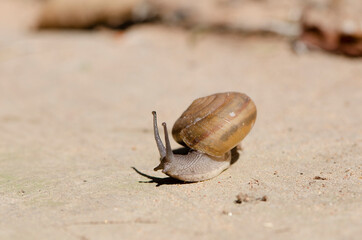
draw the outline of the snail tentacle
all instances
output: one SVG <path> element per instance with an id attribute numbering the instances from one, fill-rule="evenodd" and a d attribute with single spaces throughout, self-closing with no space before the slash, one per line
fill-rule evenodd
<path id="1" fill-rule="evenodd" d="M 167 126 L 165 122 L 162 123 L 162 124 L 164 128 L 165 139 L 166 145 L 166 158 L 170 160 L 172 160 L 174 157 L 171 147 L 171 145 L 169 139 L 167 128 Z"/>
<path id="2" fill-rule="evenodd" d="M 169 139 L 167 128 L 167 126 L 165 122 L 162 123 L 162 124 L 164 128 L 165 139 L 166 147 L 166 157 L 162 160 L 165 162 L 171 163 L 174 159 L 174 155 L 172 151 L 171 145 Z"/>
<path id="3" fill-rule="evenodd" d="M 159 134 L 157 123 L 157 115 L 155 111 L 152 112 L 153 116 L 153 121 L 154 135 L 158 150 L 159 150 L 160 155 L 161 159 L 165 157 L 166 155 L 166 151 L 165 146 L 164 146 Z"/>
<path id="4" fill-rule="evenodd" d="M 164 129 L 166 148 L 162 145 L 163 148 L 162 151 L 166 150 L 165 151 L 164 156 L 161 155 L 161 160 L 160 164 L 156 167 L 154 169 L 155 171 L 159 170 L 163 170 L 163 172 L 167 172 L 168 170 L 172 165 L 175 159 L 175 156 L 172 151 L 171 146 L 169 139 L 166 123 L 164 121 L 162 124 L 164 128 Z M 159 136 L 158 137 L 159 139 Z M 157 140 L 156 141 L 157 143 Z"/>

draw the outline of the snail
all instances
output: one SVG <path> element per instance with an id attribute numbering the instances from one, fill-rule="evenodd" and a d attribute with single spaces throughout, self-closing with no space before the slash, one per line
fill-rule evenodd
<path id="1" fill-rule="evenodd" d="M 175 141 L 190 149 L 186 155 L 178 154 L 174 154 L 171 148 L 170 142 L 167 130 L 167 126 L 165 122 L 162 123 L 164 129 L 165 139 L 165 146 L 160 137 L 157 124 L 157 116 L 155 111 L 152 112 L 153 116 L 153 121 L 154 135 L 160 155 L 160 164 L 154 168 L 155 171 L 160 170 L 167 175 L 185 182 L 196 182 L 210 179 L 218 175 L 231 166 L 232 150 L 238 146 L 254 125 L 257 113 L 255 104 L 246 94 L 235 92 L 227 92 L 225 93 L 218 93 L 208 96 L 196 99 L 192 103 L 178 119 L 175 123 L 172 130 L 172 134 Z"/>

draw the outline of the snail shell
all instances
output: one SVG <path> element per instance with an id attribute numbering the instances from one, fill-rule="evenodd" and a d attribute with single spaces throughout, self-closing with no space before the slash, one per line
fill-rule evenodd
<path id="1" fill-rule="evenodd" d="M 229 92 L 227 93 L 219 93 L 196 99 L 174 124 L 172 131 L 173 138 L 179 143 L 197 151 L 205 153 L 212 156 L 221 156 L 239 144 L 250 131 L 254 124 L 256 119 L 256 107 L 253 101 L 245 94 L 236 92 Z"/>
<path id="2" fill-rule="evenodd" d="M 154 119 L 153 123 L 155 140 L 161 157 L 161 162 L 154 170 L 161 170 L 166 174 L 177 179 L 188 182 L 194 182 L 206 180 L 215 177 L 230 166 L 232 157 L 232 149 L 236 147 L 250 131 L 254 124 L 256 119 L 256 108 L 254 103 L 246 94 L 235 92 L 228 92 L 215 94 L 202 98 L 196 99 L 175 123 L 172 132 L 173 137 L 177 142 L 190 148 L 190 150 L 187 155 L 173 154 L 168 135 L 166 123 L 162 124 L 164 128 L 166 147 L 163 143 L 159 135 L 157 124 L 157 117 L 156 112 L 153 112 Z"/>

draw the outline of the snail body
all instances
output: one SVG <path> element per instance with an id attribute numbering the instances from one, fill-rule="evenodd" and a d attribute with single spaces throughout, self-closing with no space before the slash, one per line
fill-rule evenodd
<path id="1" fill-rule="evenodd" d="M 192 182 L 203 181 L 214 177 L 218 175 L 229 167 L 231 163 L 232 155 L 231 150 L 238 146 L 245 136 L 249 133 L 255 122 L 256 116 L 256 107 L 253 101 L 245 94 L 236 92 L 229 92 L 225 93 L 219 93 L 196 99 L 186 110 L 175 123 L 172 130 L 172 135 L 177 142 L 191 149 L 186 155 L 174 154 L 171 148 L 168 136 L 166 123 L 162 124 L 164 128 L 166 147 L 163 144 L 158 132 L 156 112 L 153 112 L 154 120 L 154 135 L 161 158 L 161 163 L 153 170 L 158 170 L 162 169 L 162 172 L 174 178 L 187 182 Z"/>

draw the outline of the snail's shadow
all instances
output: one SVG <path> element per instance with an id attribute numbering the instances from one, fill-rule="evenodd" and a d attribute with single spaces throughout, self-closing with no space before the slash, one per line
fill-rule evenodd
<path id="1" fill-rule="evenodd" d="M 147 181 L 139 181 L 139 183 L 156 183 L 156 187 L 158 187 L 162 185 L 172 185 L 185 184 L 189 184 L 186 182 L 184 182 L 170 177 L 162 178 L 151 176 L 140 171 L 134 167 L 132 167 L 133 170 L 140 175 L 149 179 L 151 180 Z"/>
<path id="2" fill-rule="evenodd" d="M 149 179 L 151 180 L 147 181 L 139 181 L 139 183 L 156 183 L 156 187 L 158 187 L 162 185 L 172 185 L 189 184 L 193 182 L 186 182 L 176 179 L 170 177 L 162 178 L 152 176 L 144 173 L 140 171 L 134 167 L 132 167 L 133 170 L 140 175 Z M 237 147 L 236 147 L 231 150 L 231 165 L 238 161 L 240 154 Z M 173 153 L 176 154 L 186 155 L 191 150 L 188 148 L 183 147 L 173 150 Z M 239 150 L 243 151 L 240 145 Z"/>
<path id="3" fill-rule="evenodd" d="M 158 187 L 162 185 L 174 185 L 185 184 L 189 184 L 189 182 L 185 182 L 180 180 L 169 177 L 161 178 L 152 176 L 139 171 L 139 170 L 134 167 L 132 167 L 133 170 L 140 175 L 149 179 L 151 180 L 149 181 L 139 181 L 139 183 L 156 183 L 156 187 Z M 188 148 L 187 148 L 184 147 L 173 150 L 174 155 L 175 154 L 186 155 L 191 150 Z"/>
<path id="4" fill-rule="evenodd" d="M 231 160 L 230 164 L 232 165 L 238 161 L 240 156 L 240 153 L 238 152 L 243 150 L 241 144 L 239 146 L 235 147 L 231 150 Z"/>

